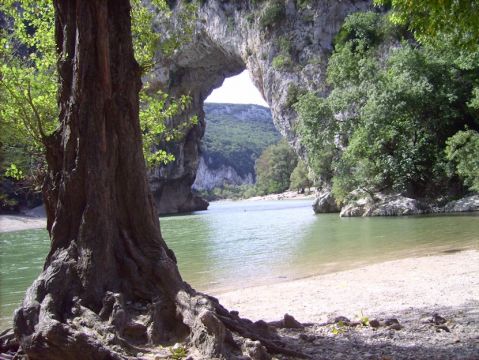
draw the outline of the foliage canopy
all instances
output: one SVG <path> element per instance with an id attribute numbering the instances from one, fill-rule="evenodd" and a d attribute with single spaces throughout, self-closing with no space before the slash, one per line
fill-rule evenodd
<path id="1" fill-rule="evenodd" d="M 57 90 L 58 86 L 57 61 L 54 33 L 55 29 L 53 3 L 47 0 L 36 1 L 28 0 L 5 0 L 0 4 L 0 8 L 5 24 L 0 30 L 0 100 L 2 104 L 0 111 L 0 123 L 2 130 L 0 134 L 0 176 L 18 181 L 19 177 L 13 178 L 7 170 L 14 164 L 21 174 L 25 175 L 30 184 L 39 184 L 45 170 L 44 159 L 44 148 L 47 137 L 58 127 Z M 164 56 L 171 56 L 181 43 L 187 42 L 191 36 L 194 22 L 194 12 L 197 6 L 194 2 L 182 4 L 179 19 L 181 31 L 168 22 L 172 14 L 165 0 L 154 0 L 146 8 L 140 0 L 133 0 L 132 5 L 132 28 L 135 56 L 143 71 L 148 71 L 155 65 L 154 60 L 157 52 L 161 52 Z M 171 161 L 175 158 L 157 144 L 176 140 L 181 137 L 187 128 L 197 123 L 196 116 L 187 122 L 175 127 L 168 122 L 171 118 L 185 110 L 189 103 L 189 97 L 183 96 L 178 99 L 173 99 L 163 92 L 153 89 L 147 81 L 140 94 L 140 118 L 144 139 L 143 143 L 145 158 L 149 166 L 157 166 Z M 153 29 L 154 13 L 162 13 L 161 21 L 171 28 L 167 35 L 162 37 Z M 2 194 L 3 202 L 7 195 Z"/>
<path id="2" fill-rule="evenodd" d="M 447 158 L 453 165 L 454 172 L 464 180 L 464 183 L 470 190 L 479 192 L 479 135 L 478 131 L 468 130 L 456 132 L 456 134 L 447 140 L 446 154 Z"/>
<path id="3" fill-rule="evenodd" d="M 393 23 L 405 25 L 412 31 L 417 39 L 424 43 L 436 42 L 440 39 L 442 34 L 449 34 L 459 46 L 472 46 L 477 47 L 479 36 L 479 2 L 476 0 L 448 0 L 444 1 L 436 0 L 374 0 L 375 5 L 387 5 L 392 6 L 392 11 L 390 14 L 390 18 Z"/>
<path id="4" fill-rule="evenodd" d="M 289 145 L 286 140 L 282 140 L 278 143 L 270 146 L 264 151 L 256 162 L 255 166 L 256 174 L 256 188 L 259 195 L 283 192 L 289 188 L 291 174 L 297 165 L 298 159 L 297 155 Z"/>
<path id="5" fill-rule="evenodd" d="M 479 82 L 479 52 L 461 49 L 454 41 L 444 41 L 441 46 L 428 44 L 420 46 L 411 41 L 401 28 L 394 28 L 386 16 L 369 12 L 351 14 L 346 20 L 336 42 L 335 50 L 329 61 L 327 77 L 332 90 L 328 97 L 322 98 L 312 93 L 301 96 L 295 106 L 300 118 L 299 132 L 303 143 L 308 150 L 308 163 L 321 180 L 333 183 L 333 192 L 339 201 L 345 200 L 354 189 L 369 193 L 388 191 L 400 192 L 414 197 L 427 196 L 443 193 L 453 179 L 447 171 L 448 161 L 444 153 L 447 139 L 467 127 L 477 130 L 479 115 L 477 109 L 477 86 Z M 466 186 L 472 184 L 471 169 L 464 169 L 464 162 L 456 158 L 474 151 L 473 141 L 468 139 L 467 151 L 458 151 L 455 159 L 459 173 L 466 181 Z"/>

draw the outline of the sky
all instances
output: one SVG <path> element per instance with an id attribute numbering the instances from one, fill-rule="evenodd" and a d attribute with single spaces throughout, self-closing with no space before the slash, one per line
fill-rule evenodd
<path id="1" fill-rule="evenodd" d="M 226 103 L 249 104 L 256 104 L 268 107 L 268 104 L 263 99 L 260 93 L 252 82 L 246 69 L 241 74 L 225 79 L 222 86 L 219 88 L 215 89 L 205 101 L 205 102 Z"/>

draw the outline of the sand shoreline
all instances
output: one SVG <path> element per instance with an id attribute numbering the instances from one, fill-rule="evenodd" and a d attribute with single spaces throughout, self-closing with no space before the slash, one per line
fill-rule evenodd
<path id="1" fill-rule="evenodd" d="M 301 194 L 296 191 L 289 191 L 289 190 L 282 193 L 276 194 L 270 194 L 262 196 L 257 196 L 245 199 L 241 199 L 244 201 L 260 201 L 267 200 L 265 201 L 276 200 L 314 200 L 316 196 L 314 192 L 315 191 L 312 191 L 308 193 Z"/>
<path id="2" fill-rule="evenodd" d="M 0 215 L 0 233 L 19 231 L 23 230 L 36 229 L 46 228 L 46 217 L 37 217 L 22 215 Z"/>
<path id="3" fill-rule="evenodd" d="M 244 288 L 223 292 L 212 292 L 225 307 L 239 311 L 241 315 L 256 320 L 274 321 L 286 313 L 293 315 L 300 321 L 320 323 L 339 315 L 355 318 L 361 313 L 371 316 L 378 316 L 385 313 L 398 313 L 413 309 L 428 308 L 460 307 L 468 303 L 479 302 L 479 250 L 465 250 L 456 253 L 407 258 L 379 263 L 343 271 L 313 276 L 300 279 Z"/>
<path id="4" fill-rule="evenodd" d="M 239 289 L 215 295 L 226 309 L 238 311 L 240 316 L 256 321 L 263 320 L 267 322 L 280 320 L 285 313 L 292 315 L 305 326 L 301 329 L 284 329 L 279 332 L 289 345 L 306 353 L 314 360 L 405 359 L 479 359 L 479 250 L 475 249 L 437 255 L 407 258 L 369 265 L 354 269 L 285 282 Z M 361 318 L 376 321 L 378 327 L 370 325 L 339 325 L 339 317 L 342 324 L 359 323 Z M 391 320 L 397 321 L 397 329 L 386 324 Z M 277 356 L 282 360 L 292 360 L 287 356 Z"/>

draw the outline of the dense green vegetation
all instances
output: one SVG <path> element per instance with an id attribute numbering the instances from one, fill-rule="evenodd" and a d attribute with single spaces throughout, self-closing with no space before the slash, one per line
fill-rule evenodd
<path id="1" fill-rule="evenodd" d="M 38 193 L 46 168 L 44 156 L 44 150 L 48 143 L 48 138 L 58 126 L 57 91 L 58 84 L 57 67 L 57 54 L 54 37 L 54 19 L 53 2 L 46 0 L 38 1 L 24 0 L 20 2 L 12 0 L 5 0 L 0 5 L 0 12 L 6 25 L 0 28 L 0 124 L 2 130 L 0 134 L 0 208 L 9 209 L 16 208 L 20 198 L 32 197 L 31 193 Z M 173 156 L 156 144 L 177 140 L 183 135 L 184 130 L 197 122 L 196 117 L 175 128 L 166 127 L 166 119 L 183 111 L 189 102 L 189 98 L 184 96 L 174 100 L 162 92 L 152 91 L 146 82 L 140 94 L 141 103 L 140 119 L 144 137 L 143 142 L 146 161 L 151 166 L 162 164 L 174 160 Z M 153 12 L 139 1 L 134 0 L 132 4 L 132 30 L 134 41 L 135 56 L 142 70 L 146 71 L 154 65 L 154 56 L 156 51 L 161 51 L 166 56 L 170 56 L 176 47 L 191 37 L 196 4 L 192 3 L 182 5 L 180 13 L 181 31 L 175 30 L 171 25 L 169 35 L 161 36 L 152 30 Z M 172 14 L 164 0 L 155 0 L 150 3 L 155 11 L 163 14 L 162 20 L 166 25 Z"/>
<path id="2" fill-rule="evenodd" d="M 446 155 L 452 165 L 452 169 L 451 173 L 456 173 L 464 180 L 464 184 L 472 190 L 479 192 L 479 134 L 477 131 L 469 130 L 456 132 L 456 134 L 447 140 Z"/>
<path id="3" fill-rule="evenodd" d="M 310 190 L 308 189 L 314 184 L 310 178 L 308 169 L 305 163 L 300 159 L 299 159 L 296 166 L 290 176 L 290 186 L 289 184 L 290 189 L 299 191 L 297 193 L 304 193 L 306 189 Z"/>
<path id="4" fill-rule="evenodd" d="M 249 174 L 254 174 L 254 165 L 256 160 L 268 146 L 279 141 L 280 135 L 274 126 L 269 111 L 260 106 L 254 105 L 230 104 L 212 104 L 206 103 L 204 107 L 205 113 L 206 129 L 202 144 L 203 156 L 209 167 L 215 169 L 224 165 L 234 168 L 241 177 Z"/>
<path id="5" fill-rule="evenodd" d="M 427 43 L 440 43 L 442 38 L 446 36 L 453 40 L 458 46 L 473 47 L 477 47 L 477 40 L 479 37 L 479 4 L 477 0 L 438 1 L 422 0 L 373 0 L 376 5 L 387 5 L 393 7 L 389 17 L 393 23 L 405 25 L 414 32 L 415 36 L 419 41 Z"/>
<path id="6" fill-rule="evenodd" d="M 294 151 L 289 145 L 286 140 L 283 140 L 278 143 L 268 147 L 261 155 L 255 164 L 256 176 L 256 184 L 255 186 L 257 195 L 262 195 L 274 193 L 279 193 L 289 189 L 291 175 L 298 162 L 298 157 Z"/>
<path id="7" fill-rule="evenodd" d="M 311 93 L 300 96 L 295 106 L 300 118 L 299 132 L 309 154 L 308 163 L 320 181 L 333 184 L 333 192 L 338 201 L 344 201 L 354 189 L 371 194 L 380 191 L 395 191 L 414 197 L 432 197 L 446 193 L 452 188 L 457 188 L 458 180 L 451 168 L 457 169 L 456 173 L 466 180 L 465 185 L 473 189 L 474 169 L 463 165 L 470 162 L 463 157 L 474 151 L 474 140 L 478 130 L 477 86 L 479 82 L 479 52 L 463 48 L 444 37 L 441 43 L 418 45 L 403 28 L 393 25 L 387 16 L 372 12 L 359 12 L 348 17 L 336 39 L 334 52 L 329 61 L 327 80 L 332 89 L 329 97 L 323 98 Z M 455 137 L 451 139 L 449 155 L 445 152 L 447 140 L 458 132 L 470 128 L 467 143 Z"/>

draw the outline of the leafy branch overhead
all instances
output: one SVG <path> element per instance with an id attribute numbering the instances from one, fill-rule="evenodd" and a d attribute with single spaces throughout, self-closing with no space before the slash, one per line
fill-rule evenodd
<path id="1" fill-rule="evenodd" d="M 58 86 L 57 61 L 57 53 L 54 34 L 55 30 L 53 3 L 47 0 L 36 1 L 26 0 L 21 1 L 5 0 L 0 5 L 0 12 L 4 14 L 4 19 L 8 25 L 0 28 L 0 98 L 2 105 L 0 109 L 0 123 L 2 130 L 0 137 L 2 175 L 13 162 L 24 175 L 31 175 L 32 164 L 43 164 L 44 143 L 58 126 L 57 90 Z M 155 0 L 146 5 L 138 0 L 132 2 L 132 21 L 135 57 L 144 72 L 154 69 L 159 53 L 164 57 L 172 56 L 177 48 L 191 39 L 197 5 L 193 2 L 180 4 L 176 22 L 172 22 L 172 11 L 165 0 Z M 147 81 L 141 93 L 140 119 L 144 137 L 144 153 L 148 164 L 152 166 L 166 163 L 174 160 L 174 156 L 161 147 L 167 142 L 177 140 L 192 126 L 198 122 L 195 116 L 179 125 L 172 124 L 168 121 L 188 108 L 189 97 L 185 96 L 175 99 L 158 90 L 152 91 Z M 169 30 L 160 35 L 155 29 L 155 23 L 160 23 Z"/>
<path id="2" fill-rule="evenodd" d="M 477 47 L 477 40 L 479 37 L 479 4 L 477 0 L 438 1 L 424 0 L 374 0 L 375 5 L 392 5 L 392 10 L 390 16 L 391 21 L 396 24 L 406 25 L 414 34 L 417 39 L 424 43 L 437 43 L 444 34 L 448 34 L 458 46 L 471 47 Z"/>
<path id="3" fill-rule="evenodd" d="M 147 5 L 144 1 L 138 0 L 131 1 L 132 7 L 132 32 L 135 57 L 144 73 L 151 70 L 158 64 L 159 55 L 164 59 L 169 59 L 174 55 L 175 51 L 192 40 L 198 7 L 198 3 L 194 1 L 188 2 L 182 1 L 177 4 L 175 14 L 170 8 L 166 0 L 151 0 Z M 159 27 L 162 30 L 160 35 Z"/>

